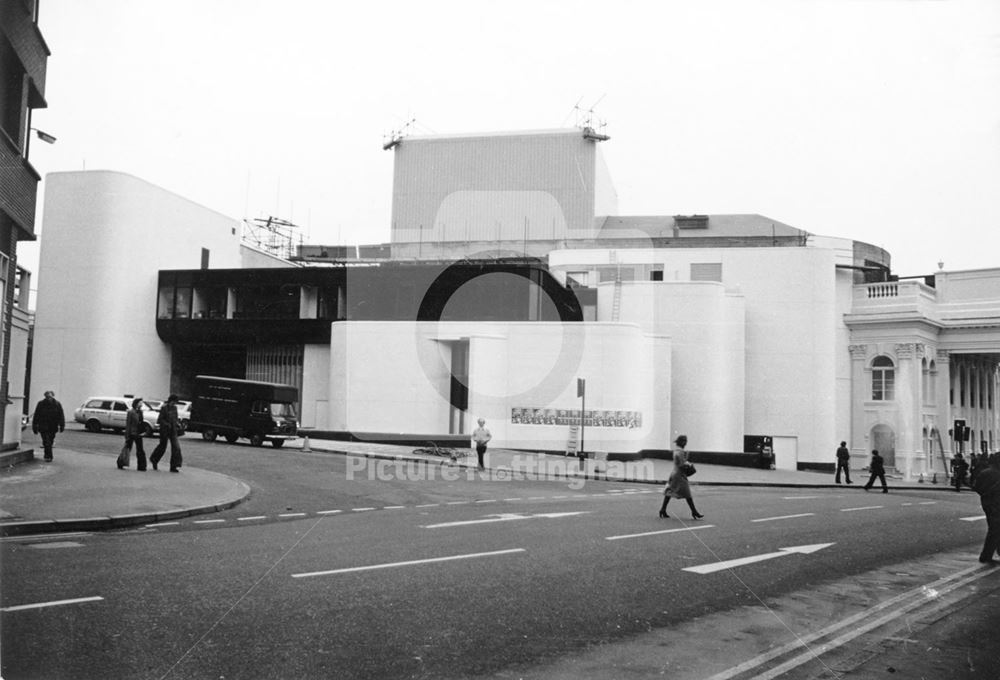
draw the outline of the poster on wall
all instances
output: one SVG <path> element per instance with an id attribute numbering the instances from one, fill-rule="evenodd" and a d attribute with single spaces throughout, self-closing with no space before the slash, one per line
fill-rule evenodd
<path id="1" fill-rule="evenodd" d="M 577 409 L 561 409 L 526 407 L 511 407 L 510 423 L 514 425 L 579 426 L 581 419 L 581 411 Z M 642 412 L 632 410 L 594 410 L 588 409 L 583 412 L 583 423 L 585 427 L 636 429 L 642 427 Z"/>

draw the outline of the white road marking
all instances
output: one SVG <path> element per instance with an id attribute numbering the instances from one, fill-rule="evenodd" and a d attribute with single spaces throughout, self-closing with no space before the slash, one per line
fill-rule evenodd
<path id="1" fill-rule="evenodd" d="M 765 522 L 797 518 L 813 516 L 816 514 L 814 513 L 803 513 L 791 515 L 764 518 L 751 520 L 751 522 Z"/>
<path id="2" fill-rule="evenodd" d="M 782 500 L 799 500 L 818 499 L 822 498 L 837 497 L 835 496 L 817 496 L 814 495 L 810 496 L 793 496 L 783 497 Z"/>
<path id="3" fill-rule="evenodd" d="M 782 548 L 775 552 L 741 558 L 692 567 L 682 568 L 686 571 L 703 575 L 776 558 L 797 554 L 810 554 L 833 545 L 835 543 L 826 543 Z"/>
<path id="4" fill-rule="evenodd" d="M 495 499 L 485 499 L 483 500 L 477 500 L 476 503 L 478 504 L 495 503 L 498 501 Z"/>
<path id="5" fill-rule="evenodd" d="M 56 542 L 40 543 L 30 544 L 26 547 L 30 549 L 56 549 L 76 547 L 82 547 L 83 544 L 71 541 L 60 541 Z"/>
<path id="6" fill-rule="evenodd" d="M 849 512 L 884 508 L 884 506 L 869 506 L 849 508 L 840 509 L 841 512 Z"/>
<path id="7" fill-rule="evenodd" d="M 430 504 L 425 504 L 414 506 L 417 508 L 437 507 L 441 505 L 438 503 L 432 503 Z"/>
<path id="8" fill-rule="evenodd" d="M 294 513 L 287 513 L 279 514 L 278 516 L 283 518 L 288 517 L 301 517 L 306 516 L 306 513 L 302 512 L 298 512 Z"/>
<path id="9" fill-rule="evenodd" d="M 237 518 L 237 521 L 243 521 L 260 520 L 267 519 L 267 517 L 265 516 L 250 516 L 248 517 L 243 517 Z"/>
<path id="10" fill-rule="evenodd" d="M 450 505 L 458 505 L 467 504 L 470 502 L 468 501 L 451 501 L 453 502 L 448 502 L 445 504 Z"/>
<path id="11" fill-rule="evenodd" d="M 331 510 L 317 511 L 316 515 L 317 514 L 322 515 L 333 514 L 337 514 L 342 512 L 342 510 L 337 509 L 339 510 Z"/>
<path id="12" fill-rule="evenodd" d="M 0 537 L 0 542 L 15 541 L 19 542 L 42 541 L 49 541 L 56 538 L 61 538 L 85 536 L 90 535 L 90 532 L 64 532 L 62 533 L 55 533 L 38 535 L 18 536 Z"/>
<path id="13" fill-rule="evenodd" d="M 547 513 L 529 514 L 507 513 L 495 515 L 491 515 L 481 519 L 450 522 L 428 525 L 421 527 L 428 529 L 441 528 L 499 522 L 524 520 L 540 518 L 559 518 L 579 515 L 584 514 L 588 514 L 588 511 L 579 511 L 575 512 Z"/>
<path id="14" fill-rule="evenodd" d="M 699 530 L 703 529 L 714 528 L 715 525 L 696 525 L 688 527 L 631 534 L 606 537 L 605 540 L 617 540 L 655 535 L 666 534 Z"/>
<path id="15" fill-rule="evenodd" d="M 358 508 L 352 508 L 352 512 L 362 512 L 375 510 L 375 508 L 373 507 L 360 507 Z"/>
<path id="16" fill-rule="evenodd" d="M 403 509 L 407 506 L 400 505 L 396 505 L 394 506 L 384 506 L 383 509 L 384 510 Z"/>
<path id="17" fill-rule="evenodd" d="M 932 505 L 938 503 L 935 501 L 927 501 L 918 503 L 920 505 Z"/>
<path id="18" fill-rule="evenodd" d="M 374 570 L 449 561 L 478 558 L 525 552 L 524 548 L 512 549 L 450 556 L 372 565 L 306 573 L 292 574 L 292 578 L 299 578 Z"/>
<path id="19" fill-rule="evenodd" d="M 164 522 L 144 525 L 147 527 L 159 527 L 179 525 L 181 522 L 174 521 L 172 522 Z"/>
<path id="20" fill-rule="evenodd" d="M 982 520 L 985 520 L 985 515 L 981 515 L 979 516 L 970 517 L 966 517 L 958 518 L 962 521 L 970 522 Z"/>
<path id="21" fill-rule="evenodd" d="M 79 598 L 30 604 L 22 605 L 0 608 L 1 612 L 12 612 L 40 608 L 90 602 L 103 600 L 105 598 L 98 596 L 93 597 Z"/>
<path id="22" fill-rule="evenodd" d="M 519 498 L 506 498 L 502 500 L 509 502 L 512 501 L 519 501 L 523 499 Z"/>
<path id="23" fill-rule="evenodd" d="M 712 676 L 706 680 L 728 680 L 771 661 L 781 656 L 805 647 L 807 651 L 762 674 L 754 676 L 755 680 L 767 680 L 778 677 L 801 664 L 817 659 L 820 654 L 835 649 L 864 634 L 931 602 L 939 601 L 942 596 L 989 574 L 992 570 L 985 570 L 980 566 L 975 566 L 947 576 L 934 582 L 901 594 L 816 632 L 805 635 L 727 670 Z M 819 645 L 811 644 L 838 632 L 842 629 L 849 629 L 838 637 Z M 888 613 L 881 613 L 889 609 Z"/>
<path id="24" fill-rule="evenodd" d="M 222 519 L 212 519 L 210 520 L 197 520 L 192 523 L 197 524 L 201 524 L 222 523 L 227 520 Z"/>

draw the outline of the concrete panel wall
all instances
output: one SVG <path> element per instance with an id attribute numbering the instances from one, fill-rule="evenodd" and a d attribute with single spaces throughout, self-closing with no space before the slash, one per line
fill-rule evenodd
<path id="1" fill-rule="evenodd" d="M 568 412 L 582 407 L 576 392 L 577 377 L 587 378 L 587 411 L 600 411 L 606 422 L 586 427 L 586 449 L 619 452 L 661 447 L 669 429 L 669 399 L 663 398 L 661 378 L 670 371 L 669 341 L 644 334 L 632 324 L 476 323 L 351 322 L 335 324 L 331 350 L 331 420 L 334 428 L 360 431 L 426 433 L 447 433 L 449 421 L 450 343 L 469 342 L 469 405 L 465 431 L 470 433 L 476 418 L 485 417 L 493 434 L 495 446 L 543 450 L 564 450 L 571 422 L 528 422 L 514 418 L 513 413 L 538 409 Z M 611 422 L 618 411 L 635 418 L 630 426 Z M 335 388 L 334 380 L 344 380 L 342 389 Z M 662 369 L 658 372 L 648 370 L 653 363 Z"/>
<path id="2" fill-rule="evenodd" d="M 480 241 L 582 238 L 593 236 L 597 175 L 595 142 L 584 139 L 580 129 L 479 136 L 406 137 L 395 149 L 391 240 L 395 242 Z M 611 205 L 606 177 L 602 182 L 602 204 Z"/>
<path id="3" fill-rule="evenodd" d="M 208 248 L 213 268 L 240 267 L 238 222 L 128 174 L 104 171 L 53 173 L 47 177 L 38 280 L 38 291 L 31 385 L 35 394 L 52 388 L 69 412 L 91 394 L 136 394 L 165 397 L 170 381 L 170 350 L 156 335 L 157 274 L 160 269 L 199 268 L 203 248 Z"/>

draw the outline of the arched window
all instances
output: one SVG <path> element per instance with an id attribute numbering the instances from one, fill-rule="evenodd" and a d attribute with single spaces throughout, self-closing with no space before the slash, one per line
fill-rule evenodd
<path id="1" fill-rule="evenodd" d="M 879 401 L 890 401 L 894 400 L 894 364 L 891 358 L 884 356 L 877 356 L 872 363 L 872 400 Z"/>

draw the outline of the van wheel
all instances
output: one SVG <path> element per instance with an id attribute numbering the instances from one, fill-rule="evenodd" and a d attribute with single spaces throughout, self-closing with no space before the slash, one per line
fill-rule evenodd
<path id="1" fill-rule="evenodd" d="M 152 437 L 154 433 L 153 427 L 148 423 L 143 423 L 141 435 L 144 437 Z"/>
<path id="2" fill-rule="evenodd" d="M 277 449 L 282 447 L 284 443 L 284 440 L 280 439 L 276 439 L 271 442 L 273 447 Z"/>
<path id="3" fill-rule="evenodd" d="M 264 439 L 264 435 L 257 433 L 250 435 L 250 442 L 252 446 L 259 447 L 263 445 Z"/>
<path id="4" fill-rule="evenodd" d="M 239 438 L 238 434 L 230 433 L 226 433 L 224 436 L 226 441 L 231 444 L 236 442 Z"/>
<path id="5" fill-rule="evenodd" d="M 211 428 L 207 428 L 202 431 L 202 437 L 204 441 L 210 442 L 214 442 L 217 436 L 217 434 L 215 430 Z"/>
<path id="6" fill-rule="evenodd" d="M 85 425 L 85 429 L 90 432 L 97 433 L 101 432 L 101 425 L 99 421 L 95 419 L 92 419 L 87 421 Z"/>

